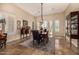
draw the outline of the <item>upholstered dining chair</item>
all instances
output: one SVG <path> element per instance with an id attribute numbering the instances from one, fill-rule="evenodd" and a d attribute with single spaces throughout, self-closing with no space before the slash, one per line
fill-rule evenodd
<path id="1" fill-rule="evenodd" d="M 5 47 L 6 49 L 6 45 L 7 37 L 7 33 L 2 33 L 6 36 L 2 36 L 2 38 L 0 38 L 0 48 Z"/>
<path id="2" fill-rule="evenodd" d="M 32 30 L 33 40 L 33 46 L 35 42 L 39 45 L 40 43 L 39 33 L 38 30 Z"/>

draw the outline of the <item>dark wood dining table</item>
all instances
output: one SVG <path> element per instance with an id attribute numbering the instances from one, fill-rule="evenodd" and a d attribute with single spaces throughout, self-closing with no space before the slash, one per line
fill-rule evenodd
<path id="1" fill-rule="evenodd" d="M 33 35 L 33 45 L 35 41 L 36 43 L 37 41 L 38 45 L 40 44 L 44 45 L 49 41 L 48 36 L 48 32 L 44 33 L 46 32 L 42 32 L 38 30 L 31 30 L 31 31 Z"/>
<path id="2" fill-rule="evenodd" d="M 39 33 L 40 39 L 40 41 L 41 39 L 44 44 L 45 44 L 49 41 L 48 37 L 48 33 Z"/>

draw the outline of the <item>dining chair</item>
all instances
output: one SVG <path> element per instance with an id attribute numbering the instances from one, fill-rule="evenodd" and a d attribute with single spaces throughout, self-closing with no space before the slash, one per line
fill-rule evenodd
<path id="1" fill-rule="evenodd" d="M 35 43 L 36 42 L 39 46 L 40 42 L 39 34 L 38 30 L 32 30 L 33 40 L 33 46 Z"/>

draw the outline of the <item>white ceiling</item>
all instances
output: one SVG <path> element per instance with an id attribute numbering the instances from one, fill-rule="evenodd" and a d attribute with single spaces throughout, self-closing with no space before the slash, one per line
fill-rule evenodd
<path id="1" fill-rule="evenodd" d="M 65 11 L 69 4 L 67 3 L 44 3 L 43 6 L 43 15 L 54 14 L 52 13 L 57 13 Z M 16 3 L 18 4 L 14 4 L 16 5 L 28 12 L 35 16 L 40 16 L 41 14 L 41 4 L 39 3 Z"/>

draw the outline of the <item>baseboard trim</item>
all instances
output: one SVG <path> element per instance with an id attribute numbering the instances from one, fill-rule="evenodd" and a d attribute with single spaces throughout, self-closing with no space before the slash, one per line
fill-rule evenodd
<path id="1" fill-rule="evenodd" d="M 7 45 L 15 44 L 21 42 L 25 41 L 26 40 L 26 36 L 25 38 L 18 39 L 11 41 L 7 42 Z"/>
<path id="2" fill-rule="evenodd" d="M 17 43 L 21 40 L 19 39 L 18 39 L 11 41 L 7 42 L 7 45 L 9 45 Z"/>

